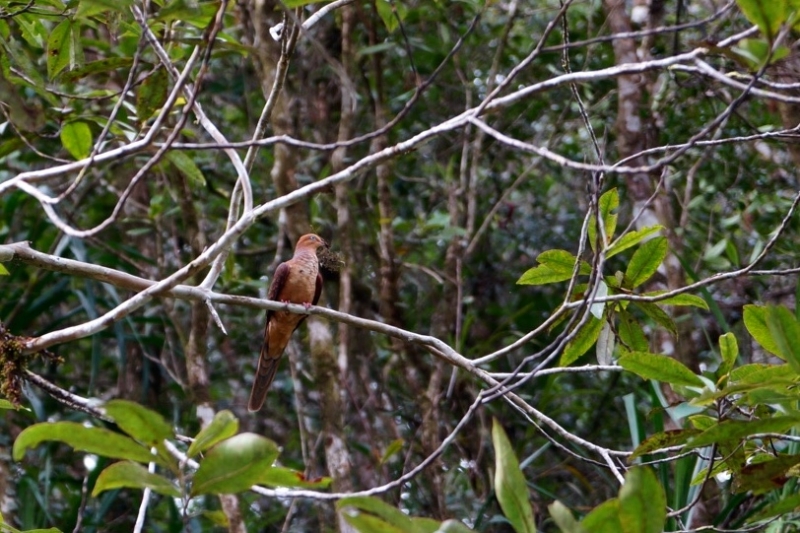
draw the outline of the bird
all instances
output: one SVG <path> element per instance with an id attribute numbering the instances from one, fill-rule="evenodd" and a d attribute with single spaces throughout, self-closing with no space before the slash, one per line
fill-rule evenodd
<path id="1" fill-rule="evenodd" d="M 268 299 L 288 303 L 301 304 L 308 308 L 312 305 L 316 305 L 320 297 L 323 281 L 319 268 L 319 262 L 316 252 L 321 247 L 327 248 L 327 243 L 320 237 L 314 234 L 305 234 L 298 239 L 292 258 L 280 264 L 276 270 L 268 292 Z M 280 359 L 293 333 L 308 315 L 292 313 L 284 310 L 267 310 L 264 336 L 253 384 L 248 403 L 248 411 L 257 412 L 263 405 L 269 388 L 276 374 Z"/>

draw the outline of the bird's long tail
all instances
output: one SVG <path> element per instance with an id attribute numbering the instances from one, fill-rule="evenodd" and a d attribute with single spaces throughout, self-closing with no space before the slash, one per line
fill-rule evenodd
<path id="1" fill-rule="evenodd" d="M 264 403 L 270 386 L 274 379 L 280 362 L 280 357 L 272 357 L 267 354 L 267 344 L 265 343 L 261 351 L 259 358 L 256 372 L 248 403 L 248 411 L 253 412 L 258 411 Z"/>

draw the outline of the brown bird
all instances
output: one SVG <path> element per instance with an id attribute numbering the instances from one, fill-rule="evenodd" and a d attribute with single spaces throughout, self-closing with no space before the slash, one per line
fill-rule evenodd
<path id="1" fill-rule="evenodd" d="M 293 257 L 277 267 L 268 294 L 268 299 L 288 303 L 301 304 L 307 307 L 316 305 L 319 299 L 323 282 L 316 253 L 318 248 L 327 246 L 324 240 L 315 234 L 306 234 L 299 239 L 296 245 Z M 307 316 L 286 311 L 278 311 L 268 310 L 263 341 L 253 385 L 248 404 L 248 410 L 252 412 L 257 411 L 262 407 L 269 388 L 274 378 L 282 355 L 294 331 Z"/>

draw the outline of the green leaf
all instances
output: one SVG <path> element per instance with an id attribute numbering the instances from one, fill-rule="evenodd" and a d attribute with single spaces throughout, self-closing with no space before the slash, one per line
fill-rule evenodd
<path id="1" fill-rule="evenodd" d="M 800 492 L 786 496 L 781 494 L 781 499 L 769 504 L 760 511 L 746 519 L 746 524 L 752 524 L 756 522 L 769 519 L 773 517 L 777 517 L 800 510 Z"/>
<path id="2" fill-rule="evenodd" d="M 47 41 L 47 67 L 48 77 L 52 80 L 65 68 L 70 64 L 70 49 L 72 38 L 72 23 L 68 18 L 64 18 L 51 32 Z"/>
<path id="3" fill-rule="evenodd" d="M 627 461 L 631 463 L 637 458 L 663 448 L 685 444 L 688 439 L 701 433 L 698 429 L 671 430 L 654 434 L 639 444 Z"/>
<path id="4" fill-rule="evenodd" d="M 536 533 L 533 511 L 529 498 L 527 483 L 521 471 L 519 463 L 507 435 L 498 421 L 494 418 L 492 429 L 492 439 L 495 452 L 495 466 L 494 487 L 497 499 L 504 514 L 514 528 L 517 533 Z"/>
<path id="5" fill-rule="evenodd" d="M 149 120 L 156 112 L 160 110 L 167 101 L 169 90 L 169 78 L 165 69 L 159 69 L 145 79 L 139 87 L 136 97 L 136 106 L 137 116 L 139 123 L 143 124 Z"/>
<path id="6" fill-rule="evenodd" d="M 625 250 L 634 246 L 645 239 L 659 232 L 664 228 L 660 225 L 653 225 L 634 231 L 629 232 L 619 238 L 606 252 L 606 258 L 609 258 Z"/>
<path id="7" fill-rule="evenodd" d="M 471 533 L 474 531 L 468 527 L 461 522 L 452 518 L 441 523 L 440 527 L 436 533 Z"/>
<path id="8" fill-rule="evenodd" d="M 645 314 L 672 334 L 677 336 L 677 326 L 668 314 L 656 304 L 648 302 L 634 302 L 635 306 L 642 310 Z"/>
<path id="9" fill-rule="evenodd" d="M 235 435 L 239 427 L 238 419 L 228 410 L 224 410 L 217 413 L 209 424 L 199 432 L 190 446 L 186 453 L 188 457 L 192 457 L 210 448 L 219 442 Z"/>
<path id="10" fill-rule="evenodd" d="M 343 514 L 346 521 L 360 533 L 406 533 L 406 531 L 391 525 L 387 522 L 378 517 L 369 514 L 361 513 L 351 509 L 344 509 Z"/>
<path id="11" fill-rule="evenodd" d="M 528 270 L 521 276 L 517 282 L 517 284 L 524 285 L 541 285 L 559 282 L 569 280 L 573 275 L 555 271 L 547 265 L 539 265 Z"/>
<path id="12" fill-rule="evenodd" d="M 597 340 L 603 327 L 605 320 L 600 320 L 590 314 L 588 322 L 577 332 L 577 334 L 565 347 L 559 362 L 559 366 L 568 366 L 577 360 L 591 348 Z"/>
<path id="13" fill-rule="evenodd" d="M 612 188 L 604 193 L 600 198 L 598 206 L 600 219 L 604 224 L 607 241 L 600 244 L 604 247 L 613 240 L 616 229 L 618 215 L 613 213 L 619 206 L 619 195 L 616 188 Z M 588 228 L 588 236 L 591 248 L 595 251 L 597 236 L 597 219 L 592 215 Z"/>
<path id="14" fill-rule="evenodd" d="M 326 2 L 328 0 L 284 0 L 283 3 L 288 8 L 293 8 L 300 7 L 311 4 L 320 3 Z"/>
<path id="15" fill-rule="evenodd" d="M 284 467 L 271 467 L 264 471 L 257 481 L 257 484 L 275 487 L 303 488 L 322 489 L 327 488 L 333 480 L 329 477 L 325 477 L 309 480 L 300 472 Z"/>
<path id="16" fill-rule="evenodd" d="M 648 467 L 634 467 L 627 472 L 624 483 L 619 493 L 619 520 L 625 533 L 662 533 L 666 516 L 666 496 L 653 471 Z"/>
<path id="17" fill-rule="evenodd" d="M 172 428 L 161 415 L 134 402 L 123 400 L 111 400 L 104 405 L 106 412 L 125 433 L 149 447 L 160 445 L 166 440 L 175 436 Z"/>
<path id="18" fill-rule="evenodd" d="M 93 427 L 87 427 L 81 424 L 72 422 L 57 422 L 53 423 L 41 423 L 30 426 L 21 432 L 13 444 L 13 458 L 17 461 L 21 460 L 26 450 L 37 446 L 43 441 L 60 441 L 76 450 L 95 454 L 115 459 L 122 459 L 146 463 L 153 461 L 160 462 L 159 458 L 154 455 L 145 447 L 126 436 L 103 428 Z"/>
<path id="19" fill-rule="evenodd" d="M 126 13 L 133 4 L 133 0 L 80 0 L 76 16 L 78 18 L 95 16 L 96 15 L 108 11 L 115 11 L 119 13 Z"/>
<path id="20" fill-rule="evenodd" d="M 103 470 L 97 479 L 91 496 L 95 497 L 105 491 L 120 488 L 132 488 L 143 489 L 148 488 L 163 495 L 177 498 L 181 496 L 180 490 L 170 481 L 162 476 L 150 472 L 140 464 L 127 461 L 121 461 L 113 464 Z"/>
<path id="21" fill-rule="evenodd" d="M 623 530 L 620 518 L 619 500 L 617 498 L 608 500 L 596 507 L 582 520 L 581 525 L 586 531 L 593 533 L 628 533 Z"/>
<path id="22" fill-rule="evenodd" d="M 384 502 L 378 498 L 365 496 L 350 497 L 339 500 L 336 505 L 337 509 L 344 512 L 345 517 L 359 517 L 363 519 L 370 516 L 383 522 L 389 531 L 414 532 L 416 529 L 410 517 L 395 507 Z M 367 523 L 374 523 L 371 520 Z"/>
<path id="23" fill-rule="evenodd" d="M 2 263 L 0 263 L 0 275 L 6 276 L 10 274 L 10 273 Z"/>
<path id="24" fill-rule="evenodd" d="M 621 311 L 618 315 L 620 319 L 618 327 L 618 333 L 621 341 L 628 351 L 648 351 L 649 343 L 645 335 L 642 327 L 631 314 L 626 311 Z"/>
<path id="25" fill-rule="evenodd" d="M 626 270 L 623 286 L 629 289 L 635 288 L 649 279 L 656 271 L 666 256 L 667 252 L 667 239 L 662 236 L 651 239 L 639 247 L 634 254 Z"/>
<path id="26" fill-rule="evenodd" d="M 206 186 L 206 181 L 201 171 L 187 154 L 181 151 L 168 151 L 164 158 L 171 163 L 189 182 L 192 187 L 199 188 Z"/>
<path id="27" fill-rule="evenodd" d="M 687 367 L 671 357 L 644 352 L 630 352 L 621 356 L 618 362 L 625 369 L 645 379 L 651 379 L 662 382 L 680 385 L 703 387 L 705 383 Z"/>
<path id="28" fill-rule="evenodd" d="M 784 359 L 789 363 L 796 373 L 800 373 L 800 325 L 790 311 L 786 308 L 782 306 L 768 306 L 767 310 L 766 323 L 772 338 Z"/>
<path id="29" fill-rule="evenodd" d="M 789 477 L 795 477 L 798 463 L 800 465 L 800 455 L 781 455 L 773 459 L 771 455 L 767 460 L 753 462 L 744 466 L 738 475 L 734 476 L 731 489 L 735 493 L 751 492 L 757 495 L 766 493 L 783 487 Z"/>
<path id="30" fill-rule="evenodd" d="M 66 82 L 74 82 L 89 75 L 114 71 L 123 68 L 129 67 L 133 64 L 133 59 L 129 57 L 112 57 L 90 62 L 86 64 L 82 67 L 63 74 L 60 79 Z"/>
<path id="31" fill-rule="evenodd" d="M 405 442 L 402 438 L 393 440 L 388 446 L 381 459 L 380 464 L 384 464 L 388 462 L 390 458 L 402 450 Z"/>
<path id="32" fill-rule="evenodd" d="M 548 267 L 555 272 L 567 274 L 571 277 L 576 264 L 579 259 L 567 251 L 558 249 L 553 249 L 541 253 L 537 258 L 537 262 Z M 591 267 L 586 261 L 580 261 L 579 273 L 583 275 L 589 275 L 591 272 Z"/>
<path id="33" fill-rule="evenodd" d="M 730 332 L 720 335 L 719 340 L 720 351 L 722 362 L 717 371 L 717 377 L 723 377 L 730 373 L 736 362 L 739 353 L 738 344 L 735 336 Z"/>
<path id="34" fill-rule="evenodd" d="M 680 294 L 658 301 L 658 305 L 687 306 L 697 307 L 705 310 L 709 310 L 709 307 L 706 301 L 701 297 L 695 295 L 684 293 L 685 294 Z M 642 294 L 642 296 L 657 296 L 665 293 L 666 291 L 661 290 L 659 291 L 653 291 Z"/>
<path id="35" fill-rule="evenodd" d="M 408 13 L 408 9 L 401 0 L 376 0 L 376 5 L 377 11 L 388 31 L 392 33 L 399 27 L 400 21 L 404 20 Z"/>
<path id="36" fill-rule="evenodd" d="M 800 416 L 776 416 L 775 417 L 750 421 L 729 420 L 723 421 L 711 427 L 698 436 L 691 438 L 685 448 L 692 449 L 709 445 L 714 443 L 735 442 L 754 434 L 763 433 L 782 433 L 800 424 Z"/>
<path id="37" fill-rule="evenodd" d="M 600 331 L 602 331 L 605 320 L 599 320 L 590 314 L 589 320 L 580 330 L 576 336 L 564 347 L 564 351 L 558 364 L 561 366 L 568 366 L 576 361 L 591 348 L 600 336 Z"/>
<path id="38" fill-rule="evenodd" d="M 786 2 L 781 0 L 737 0 L 737 3 L 747 19 L 759 28 L 762 33 L 771 41 L 776 34 L 781 25 L 786 19 Z"/>
<path id="39" fill-rule="evenodd" d="M 60 134 L 60 138 L 63 146 L 77 161 L 86 158 L 90 155 L 93 144 L 93 140 L 91 130 L 88 124 L 83 121 L 73 121 L 63 125 Z"/>
<path id="40" fill-rule="evenodd" d="M 767 325 L 767 318 L 768 310 L 766 306 L 746 305 L 744 307 L 743 318 L 746 328 L 750 334 L 765 350 L 782 359 L 786 360 L 785 356 L 780 353 L 780 349 L 773 338 Z"/>
<path id="41" fill-rule="evenodd" d="M 262 436 L 252 433 L 242 433 L 221 442 L 209 450 L 194 476 L 191 492 L 192 496 L 211 493 L 218 494 L 231 494 L 248 490 L 263 474 L 265 470 L 271 467 L 279 453 L 278 446 L 272 441 Z"/>
<path id="42" fill-rule="evenodd" d="M 557 500 L 548 506 L 548 510 L 553 520 L 560 529 L 562 533 L 589 533 L 577 521 L 574 517 L 570 509 L 560 502 Z"/>

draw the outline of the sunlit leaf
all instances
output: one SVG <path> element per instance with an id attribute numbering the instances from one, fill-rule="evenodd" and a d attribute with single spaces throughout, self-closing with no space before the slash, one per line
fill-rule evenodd
<path id="1" fill-rule="evenodd" d="M 258 479 L 257 484 L 276 487 L 323 489 L 328 487 L 333 479 L 326 477 L 312 479 L 308 479 L 300 472 L 284 467 L 272 467 L 265 470 Z"/>
<path id="2" fill-rule="evenodd" d="M 72 23 L 69 18 L 65 18 L 55 26 L 48 37 L 47 44 L 47 67 L 48 77 L 52 80 L 65 68 L 70 64 L 70 51 L 72 28 Z"/>
<path id="3" fill-rule="evenodd" d="M 766 306 L 745 305 L 743 311 L 743 319 L 746 327 L 751 336 L 767 351 L 786 361 L 786 357 L 781 353 L 779 346 L 773 338 L 767 325 L 767 318 L 768 310 Z"/>
<path id="4" fill-rule="evenodd" d="M 209 424 L 199 432 L 190 446 L 186 453 L 188 457 L 192 457 L 210 448 L 219 442 L 235 435 L 239 427 L 239 421 L 230 410 L 222 410 L 217 413 Z"/>
<path id="5" fill-rule="evenodd" d="M 242 433 L 221 442 L 208 451 L 194 476 L 191 492 L 192 496 L 211 493 L 218 494 L 231 494 L 247 490 L 262 476 L 265 470 L 271 467 L 279 453 L 277 445 L 272 441 L 262 436 L 252 433 Z"/>
<path id="6" fill-rule="evenodd" d="M 161 415 L 134 402 L 123 400 L 111 400 L 104 405 L 106 412 L 125 433 L 148 446 L 155 446 L 174 436 L 172 428 Z"/>
<path id="7" fill-rule="evenodd" d="M 610 247 L 606 252 L 606 258 L 609 258 L 635 245 L 651 236 L 656 234 L 662 230 L 664 226 L 658 225 L 653 225 L 634 231 L 629 232 L 620 237 L 615 244 Z"/>
<path id="8" fill-rule="evenodd" d="M 552 519 L 563 533 L 589 533 L 574 517 L 570 509 L 557 500 L 548 506 L 548 509 Z"/>
<path id="9" fill-rule="evenodd" d="M 115 459 L 123 459 L 145 463 L 152 461 L 159 462 L 161 461 L 145 447 L 126 436 L 103 428 L 95 427 L 89 427 L 73 422 L 38 423 L 28 427 L 22 431 L 14 442 L 13 451 L 13 458 L 17 461 L 21 460 L 26 450 L 33 448 L 46 441 L 58 441 L 68 445 L 77 451 L 87 452 Z"/>
<path id="10" fill-rule="evenodd" d="M 717 371 L 717 376 L 719 377 L 726 376 L 733 368 L 736 362 L 739 352 L 737 340 L 733 333 L 728 332 L 719 337 L 719 342 L 721 357 L 722 361 Z"/>
<path id="11" fill-rule="evenodd" d="M 615 499 L 608 500 L 596 507 L 581 521 L 581 525 L 587 532 L 596 533 L 627 533 L 623 528 L 620 521 L 619 500 Z"/>
<path id="12" fill-rule="evenodd" d="M 657 270 L 666 256 L 667 252 L 667 240 L 664 236 L 651 239 L 640 246 L 633 255 L 627 267 L 625 274 L 625 280 L 623 284 L 626 288 L 631 289 L 637 287 L 649 279 Z"/>
<path id="13" fill-rule="evenodd" d="M 766 324 L 772 339 L 777 346 L 780 353 L 783 357 L 790 365 L 796 373 L 800 373 L 800 325 L 790 311 L 786 308 L 782 306 L 767 306 Z"/>
<path id="14" fill-rule="evenodd" d="M 771 40 L 776 34 L 781 25 L 786 19 L 786 4 L 785 0 L 737 0 L 737 3 L 742 11 L 749 21 L 758 26 L 762 33 Z"/>
<path id="15" fill-rule="evenodd" d="M 375 497 L 362 496 L 343 498 L 337 502 L 337 509 L 344 512 L 345 516 L 365 518 L 371 516 L 386 524 L 387 530 L 394 531 L 411 532 L 415 529 L 410 517 L 397 508 L 384 502 L 380 499 Z M 357 510 L 357 513 L 353 513 L 352 510 Z M 377 523 L 373 521 L 369 523 Z"/>
<path id="16" fill-rule="evenodd" d="M 494 418 L 492 429 L 492 438 L 495 454 L 495 465 L 494 488 L 497 499 L 504 514 L 514 528 L 517 533 L 536 533 L 535 523 L 527 485 L 514 450 L 504 430 L 498 421 Z"/>
<path id="17" fill-rule="evenodd" d="M 76 160 L 80 160 L 89 156 L 91 152 L 93 144 L 93 139 L 90 127 L 85 121 L 74 121 L 64 124 L 61 129 L 60 138 L 63 146 Z"/>
<path id="18" fill-rule="evenodd" d="M 598 206 L 600 219 L 604 224 L 605 234 L 607 239 L 606 243 L 600 243 L 604 246 L 613 240 L 616 229 L 618 215 L 614 212 L 619 206 L 619 194 L 616 188 L 612 188 L 601 195 Z M 597 235 L 597 221 L 593 216 L 589 223 L 588 230 L 588 236 L 591 247 L 595 250 Z"/>
<path id="19" fill-rule="evenodd" d="M 702 387 L 705 383 L 686 366 L 671 357 L 644 352 L 632 352 L 621 355 L 618 363 L 627 370 L 638 375 L 643 378 L 656 380 L 660 382 L 682 385 Z"/>

